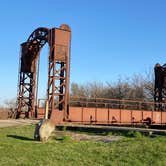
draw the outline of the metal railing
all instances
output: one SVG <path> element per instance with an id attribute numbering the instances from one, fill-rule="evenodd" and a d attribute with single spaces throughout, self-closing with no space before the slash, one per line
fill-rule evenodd
<path id="1" fill-rule="evenodd" d="M 129 100 L 117 99 L 99 98 L 95 98 L 81 97 L 77 97 L 74 96 L 70 97 L 70 106 L 90 107 L 107 108 L 119 109 L 136 110 L 140 110 L 157 111 L 166 111 L 166 103 L 162 103 L 152 102 L 136 100 Z M 157 108 L 159 109 L 156 109 Z"/>

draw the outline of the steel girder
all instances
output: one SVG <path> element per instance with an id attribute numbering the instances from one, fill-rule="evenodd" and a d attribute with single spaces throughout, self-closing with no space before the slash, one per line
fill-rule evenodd
<path id="1" fill-rule="evenodd" d="M 37 111 L 35 105 L 37 98 L 36 99 L 37 93 L 37 82 L 38 84 L 37 77 L 38 73 L 37 65 L 40 53 L 41 48 L 47 43 L 49 44 L 49 49 L 50 49 L 49 53 L 48 76 L 48 80 L 47 99 L 49 103 L 49 115 L 56 110 L 64 112 L 64 116 L 66 116 L 66 112 L 68 112 L 69 94 L 69 78 L 70 56 L 70 43 L 71 33 L 70 29 L 68 25 L 63 24 L 58 28 L 54 28 L 50 29 L 46 28 L 38 28 L 31 34 L 26 42 L 21 44 L 20 70 L 19 71 L 18 95 L 17 105 L 17 118 L 20 117 L 20 114 L 25 113 L 25 117 L 33 117 L 37 116 Z"/>

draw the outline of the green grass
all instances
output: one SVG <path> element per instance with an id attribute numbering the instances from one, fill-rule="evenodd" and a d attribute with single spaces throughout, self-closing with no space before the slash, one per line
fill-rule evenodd
<path id="1" fill-rule="evenodd" d="M 142 165 L 153 166 L 166 166 L 166 137 L 157 137 L 153 138 L 141 136 L 140 134 L 136 133 L 137 134 L 130 133 L 130 136 L 133 135 L 134 137 L 125 137 L 120 141 L 110 143 L 106 143 L 91 141 L 81 141 L 79 142 L 73 141 L 67 136 L 63 136 L 63 139 L 53 140 L 47 143 L 34 142 L 33 138 L 34 126 L 23 126 L 25 127 L 20 127 L 0 128 L 0 165 L 8 165 L 12 166 L 17 165 L 25 166 L 23 165 L 36 166 L 44 166 L 48 165 L 53 166 L 75 166 L 108 165 L 119 166 L 123 165 L 144 166 Z"/>

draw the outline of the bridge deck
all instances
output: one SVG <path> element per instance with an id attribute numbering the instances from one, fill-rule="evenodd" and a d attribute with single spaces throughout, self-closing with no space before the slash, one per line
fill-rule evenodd
<path id="1" fill-rule="evenodd" d="M 106 108 L 88 107 L 69 107 L 69 114 L 68 121 L 77 123 L 88 124 L 149 124 L 147 123 L 154 124 L 166 124 L 166 112 L 160 111 L 154 111 L 140 110 L 136 110 L 116 109 Z M 38 118 L 43 118 L 44 116 L 44 108 L 38 108 Z M 56 114 L 55 116 L 53 111 L 53 117 L 57 117 L 58 118 Z"/>

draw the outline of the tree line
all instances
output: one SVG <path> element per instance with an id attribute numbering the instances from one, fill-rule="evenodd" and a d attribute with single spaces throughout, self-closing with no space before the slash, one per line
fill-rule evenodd
<path id="1" fill-rule="evenodd" d="M 75 82 L 71 83 L 70 94 L 71 97 L 76 96 L 80 97 L 97 98 L 106 98 L 113 99 L 130 100 L 134 100 L 149 101 L 147 102 L 153 101 L 154 91 L 154 75 L 152 74 L 147 74 L 144 76 L 140 74 L 134 74 L 130 79 L 128 78 L 123 78 L 125 79 L 119 78 L 116 82 L 110 83 L 111 82 L 102 83 L 104 82 L 95 81 L 87 83 L 82 84 L 76 83 Z"/>

